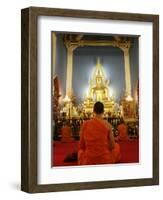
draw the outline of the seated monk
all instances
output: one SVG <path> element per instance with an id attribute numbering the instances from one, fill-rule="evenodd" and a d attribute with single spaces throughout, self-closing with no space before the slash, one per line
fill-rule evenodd
<path id="1" fill-rule="evenodd" d="M 120 158 L 120 148 L 119 144 L 115 143 L 113 134 L 112 133 L 112 127 L 107 121 L 103 120 L 104 106 L 101 102 L 96 102 L 94 106 L 94 118 L 90 120 L 85 121 L 81 129 L 78 153 L 78 164 L 81 165 L 86 165 L 105 164 L 109 164 L 118 162 Z"/>
<path id="2" fill-rule="evenodd" d="M 127 126 L 122 118 L 120 123 L 120 125 L 119 123 L 117 130 L 118 128 L 118 137 L 117 135 L 116 140 L 123 141 L 130 139 L 128 137 L 128 131 Z"/>
<path id="3" fill-rule="evenodd" d="M 71 128 L 68 123 L 64 123 L 66 124 L 62 127 L 61 132 L 61 133 L 62 139 L 61 137 L 61 142 L 69 142 L 73 141 Z"/>

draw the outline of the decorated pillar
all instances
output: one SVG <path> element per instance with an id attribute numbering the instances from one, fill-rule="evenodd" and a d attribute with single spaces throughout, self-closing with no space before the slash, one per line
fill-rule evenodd
<path id="1" fill-rule="evenodd" d="M 126 91 L 124 92 L 126 92 L 126 96 L 132 97 L 130 96 L 132 96 L 131 93 L 131 78 L 130 67 L 129 52 L 129 48 L 126 48 L 124 51 L 124 60 L 125 74 L 125 87 Z"/>
<path id="2" fill-rule="evenodd" d="M 124 120 L 127 121 L 135 121 L 136 119 L 136 112 L 135 102 L 132 97 L 131 88 L 131 81 L 130 64 L 129 52 L 131 44 L 131 42 L 130 41 L 126 41 L 119 47 L 123 50 L 124 56 L 124 61 L 125 79 L 125 98 L 122 102 L 122 108 L 123 112 L 122 112 Z"/>
<path id="3" fill-rule="evenodd" d="M 125 96 L 126 96 L 132 99 L 131 88 L 131 78 L 130 67 L 130 63 L 129 52 L 131 44 L 130 41 L 127 41 L 119 45 L 119 49 L 120 47 L 123 51 L 124 55 L 124 63 L 125 79 Z"/>
<path id="4" fill-rule="evenodd" d="M 72 70 L 73 66 L 73 49 L 69 47 L 68 49 L 67 47 L 67 69 L 66 84 L 66 94 L 69 98 L 71 96 L 72 90 L 72 72 L 73 68 Z"/>
<path id="5" fill-rule="evenodd" d="M 72 81 L 73 65 L 73 52 L 77 47 L 77 45 L 66 45 L 67 49 L 67 68 L 66 83 L 66 96 L 70 98 L 71 98 L 72 92 Z"/>
<path id="6" fill-rule="evenodd" d="M 57 38 L 55 33 L 53 33 L 52 36 L 52 61 L 53 69 L 53 73 L 54 73 L 56 65 L 56 46 Z"/>

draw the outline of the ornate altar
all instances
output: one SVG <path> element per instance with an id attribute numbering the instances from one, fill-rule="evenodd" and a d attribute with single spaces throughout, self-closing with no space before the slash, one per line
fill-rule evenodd
<path id="1" fill-rule="evenodd" d="M 129 122 L 130 121 L 136 121 L 136 108 L 135 101 L 133 100 L 127 101 L 129 100 L 124 99 L 124 101 L 123 99 L 121 103 L 122 105 L 122 115 L 124 119 L 124 120 Z"/>

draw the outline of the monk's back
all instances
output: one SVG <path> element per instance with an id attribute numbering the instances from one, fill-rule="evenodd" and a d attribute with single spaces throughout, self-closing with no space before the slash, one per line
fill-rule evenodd
<path id="1" fill-rule="evenodd" d="M 111 130 L 111 125 L 107 122 L 103 120 L 104 107 L 103 103 L 97 101 L 94 105 L 93 111 L 94 115 L 94 119 L 89 120 L 83 123 L 83 126 L 81 127 L 80 136 L 79 146 L 78 157 L 78 163 L 81 165 L 88 165 L 113 163 L 117 162 L 119 160 L 119 156 L 120 150 L 119 145 L 114 143 L 114 137 Z"/>
<path id="2" fill-rule="evenodd" d="M 84 137 L 86 148 L 86 152 L 87 156 L 91 157 L 95 157 L 104 155 L 104 154 L 108 153 L 108 137 L 109 131 L 108 127 L 105 126 L 103 122 L 96 119 L 92 119 L 92 120 L 87 121 L 85 126 L 84 133 Z"/>

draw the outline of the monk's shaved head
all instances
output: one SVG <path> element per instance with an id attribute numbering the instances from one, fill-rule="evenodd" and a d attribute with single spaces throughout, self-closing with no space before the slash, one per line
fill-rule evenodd
<path id="1" fill-rule="evenodd" d="M 104 112 L 104 107 L 103 103 L 102 103 L 98 101 L 98 103 L 97 101 L 94 105 L 94 110 L 93 108 L 94 113 L 99 114 L 105 113 Z"/>

